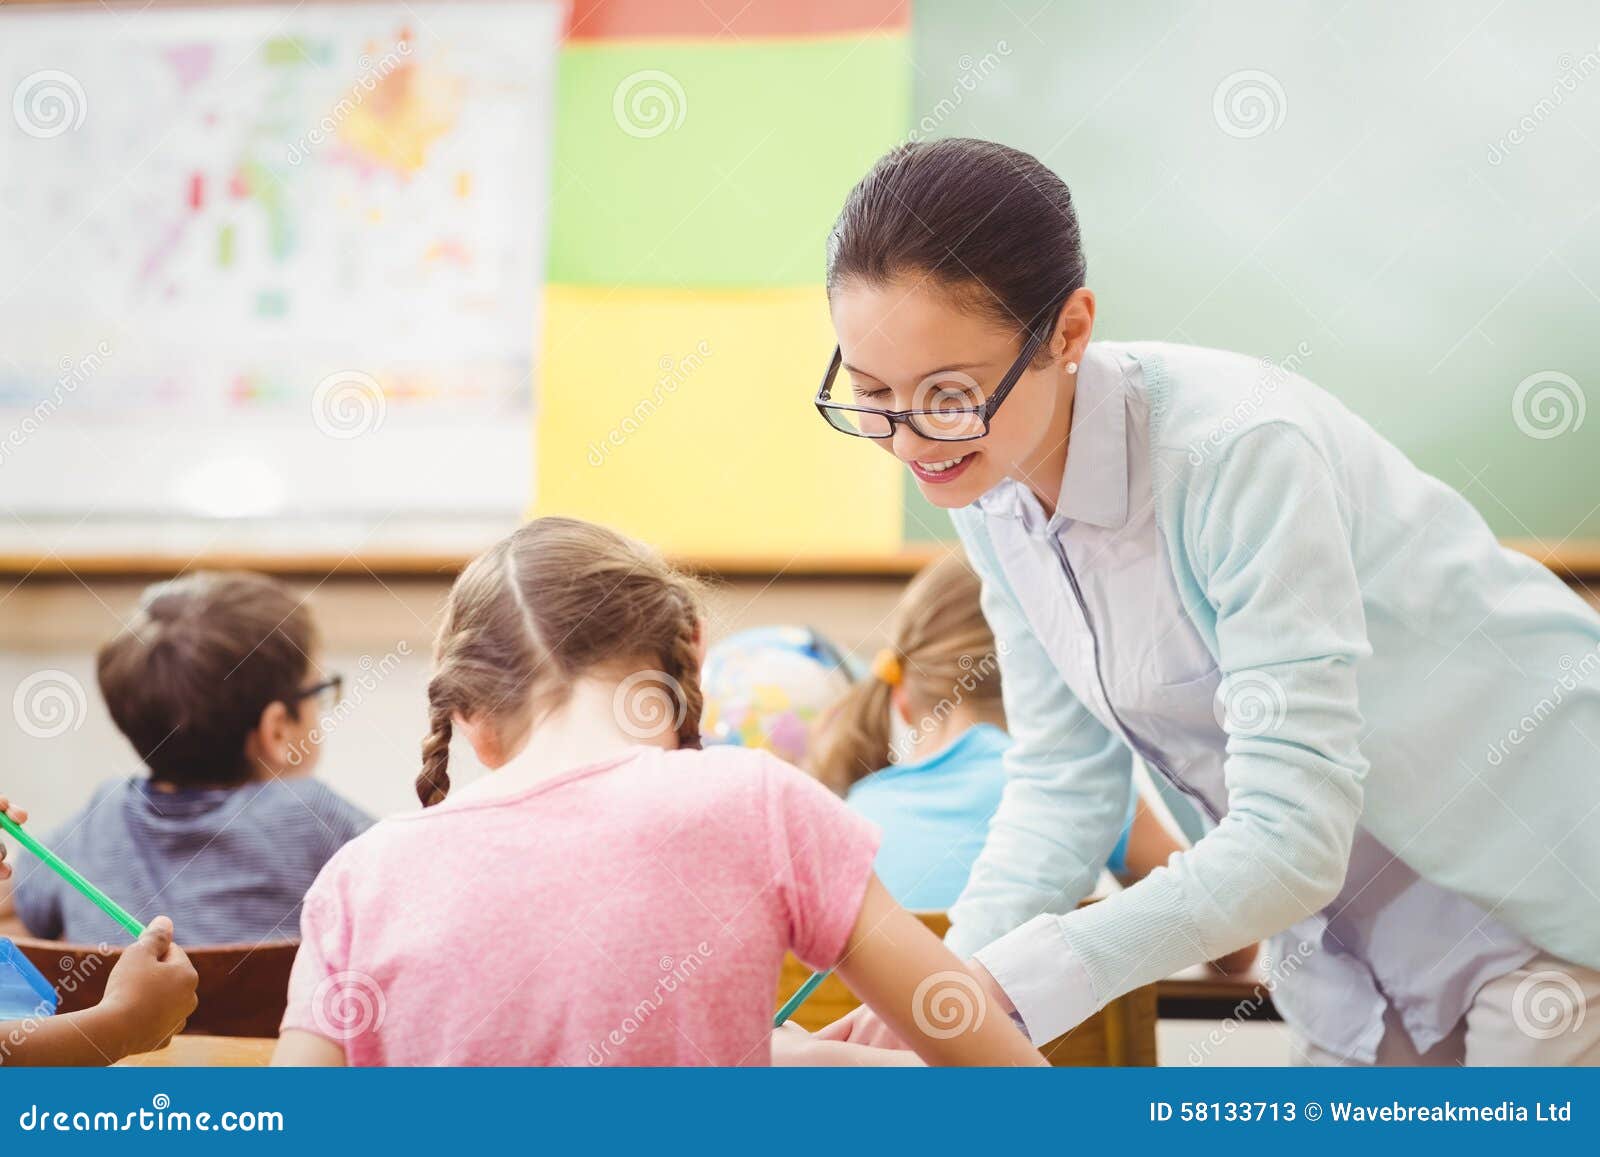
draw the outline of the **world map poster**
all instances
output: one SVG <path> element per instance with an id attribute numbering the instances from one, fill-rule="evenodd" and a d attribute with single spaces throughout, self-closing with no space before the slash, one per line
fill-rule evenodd
<path id="1" fill-rule="evenodd" d="M 548 218 L 550 135 L 561 5 L 508 2 L 150 9 L 136 15 L 96 6 L 0 13 L 0 95 L 10 98 L 0 133 L 0 480 L 8 510 L 88 520 L 129 513 L 187 518 L 304 518 L 519 513 L 529 503 L 536 340 Z"/>

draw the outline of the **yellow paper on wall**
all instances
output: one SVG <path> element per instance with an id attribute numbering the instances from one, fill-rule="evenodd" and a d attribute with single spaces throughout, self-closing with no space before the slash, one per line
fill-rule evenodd
<path id="1" fill-rule="evenodd" d="M 711 561 L 770 563 L 838 558 L 880 558 L 896 554 L 902 545 L 900 467 L 878 446 L 830 430 L 811 403 L 834 342 L 822 288 L 717 291 L 547 286 L 540 375 L 534 508 L 537 514 L 569 514 L 613 526 L 673 554 Z"/>

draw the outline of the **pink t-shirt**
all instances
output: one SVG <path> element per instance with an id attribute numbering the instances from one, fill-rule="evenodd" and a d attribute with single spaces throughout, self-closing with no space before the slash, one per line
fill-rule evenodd
<path id="1" fill-rule="evenodd" d="M 770 1063 L 770 1032 L 781 960 L 788 949 L 814 969 L 836 965 L 857 918 L 877 848 L 878 830 L 797 770 L 762 752 L 721 746 L 701 752 L 636 748 L 614 760 L 561 774 L 514 795 L 456 798 L 419 813 L 385 820 L 341 849 L 324 868 L 306 898 L 283 1029 L 304 1029 L 340 1043 L 352 1065 L 762 1065 Z"/>

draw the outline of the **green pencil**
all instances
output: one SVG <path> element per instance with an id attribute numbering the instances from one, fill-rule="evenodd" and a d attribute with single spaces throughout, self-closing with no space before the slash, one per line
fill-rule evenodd
<path id="1" fill-rule="evenodd" d="M 819 971 L 810 976 L 781 1007 L 774 1017 L 774 1028 L 781 1027 L 829 975 L 830 971 Z"/>
<path id="2" fill-rule="evenodd" d="M 7 815 L 0 811 L 0 826 L 86 898 L 93 903 L 134 937 L 140 936 L 144 930 L 143 925 L 53 852 L 41 844 Z"/>

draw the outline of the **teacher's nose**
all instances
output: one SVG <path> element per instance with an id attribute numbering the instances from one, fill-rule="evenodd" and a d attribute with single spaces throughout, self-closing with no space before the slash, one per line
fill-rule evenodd
<path id="1" fill-rule="evenodd" d="M 895 456 L 904 462 L 936 460 L 939 456 L 938 451 L 940 443 L 917 434 L 907 423 L 902 422 L 897 425 L 889 445 Z"/>

